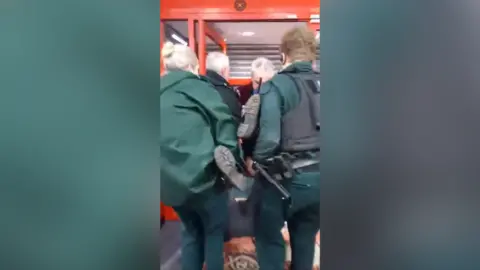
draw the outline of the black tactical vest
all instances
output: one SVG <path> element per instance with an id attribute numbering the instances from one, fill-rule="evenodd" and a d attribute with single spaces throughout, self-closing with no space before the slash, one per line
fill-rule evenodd
<path id="1" fill-rule="evenodd" d="M 281 152 L 320 151 L 320 74 L 315 72 L 313 73 L 282 73 L 287 76 L 295 83 L 299 96 L 299 102 L 297 106 L 285 114 L 282 118 Z"/>

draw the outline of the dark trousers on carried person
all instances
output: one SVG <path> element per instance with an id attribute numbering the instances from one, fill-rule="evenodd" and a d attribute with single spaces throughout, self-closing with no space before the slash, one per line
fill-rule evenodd
<path id="1" fill-rule="evenodd" d="M 203 194 L 197 196 L 187 203 L 174 209 L 182 221 L 182 252 L 181 256 L 182 270 L 199 270 L 203 268 L 203 264 L 206 264 L 208 270 L 224 270 L 224 264 L 223 252 L 224 244 L 224 235 L 228 225 L 228 193 L 224 186 L 215 187 L 207 191 Z"/>
<path id="2" fill-rule="evenodd" d="M 291 270 L 311 270 L 313 265 L 315 245 L 315 238 L 320 226 L 320 200 L 319 196 L 320 190 L 320 176 L 318 164 L 301 169 L 301 170 L 288 180 L 283 180 L 282 184 L 291 193 L 292 203 L 290 208 L 286 205 L 277 189 L 272 185 L 265 181 L 261 181 L 260 198 L 256 205 L 254 230 L 256 246 L 257 258 L 261 270 L 279 270 L 284 269 L 285 258 L 286 254 L 285 242 L 281 232 L 286 220 L 290 236 L 291 254 L 292 258 L 291 263 Z"/>

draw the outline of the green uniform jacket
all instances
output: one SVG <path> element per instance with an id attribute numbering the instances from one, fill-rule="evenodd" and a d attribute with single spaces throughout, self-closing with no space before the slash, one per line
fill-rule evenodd
<path id="1" fill-rule="evenodd" d="M 161 201 L 168 206 L 175 206 L 182 205 L 191 195 L 205 192 L 213 186 L 218 177 L 218 171 L 214 163 L 213 152 L 216 146 L 223 145 L 236 152 L 237 140 L 235 124 L 229 109 L 213 86 L 206 80 L 192 73 L 183 71 L 172 71 L 161 78 L 160 103 L 160 133 Z"/>
<path id="2" fill-rule="evenodd" d="M 312 64 L 307 62 L 297 62 L 288 66 L 278 74 L 277 74 L 269 81 L 263 84 L 259 91 L 261 98 L 261 112 L 259 122 L 259 134 L 254 153 L 254 159 L 260 162 L 276 154 L 279 150 L 281 139 L 281 133 L 282 117 L 288 112 L 297 106 L 299 102 L 299 96 L 294 82 L 286 75 L 281 73 L 301 73 L 299 72 L 309 73 L 313 72 Z"/>

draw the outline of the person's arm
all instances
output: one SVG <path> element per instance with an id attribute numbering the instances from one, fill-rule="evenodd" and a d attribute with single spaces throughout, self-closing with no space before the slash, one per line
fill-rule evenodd
<path id="1" fill-rule="evenodd" d="M 222 145 L 228 148 L 237 155 L 238 153 L 238 143 L 236 125 L 229 108 L 223 103 L 221 103 L 216 106 L 212 108 L 212 114 L 214 118 L 213 126 L 212 126 L 214 138 L 217 145 Z"/>
<path id="2" fill-rule="evenodd" d="M 259 121 L 259 133 L 253 154 L 253 157 L 255 161 L 261 162 L 268 158 L 272 157 L 276 152 L 280 144 L 281 136 L 282 103 L 279 95 L 272 83 L 266 83 L 260 88 L 261 102 L 261 109 Z"/>
<path id="3" fill-rule="evenodd" d="M 240 155 L 239 151 L 237 135 L 237 126 L 234 119 L 233 119 L 231 110 L 225 103 L 218 92 L 213 88 L 213 87 L 210 89 L 205 89 L 206 94 L 208 94 L 203 102 L 203 106 L 208 112 L 208 116 L 210 119 L 211 128 L 214 141 L 217 146 L 220 145 L 224 146 L 230 149 L 235 155 Z"/>

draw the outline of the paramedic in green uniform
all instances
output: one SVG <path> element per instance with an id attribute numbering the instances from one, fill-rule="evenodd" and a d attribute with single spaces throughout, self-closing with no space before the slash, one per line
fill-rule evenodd
<path id="1" fill-rule="evenodd" d="M 205 79 L 198 75 L 198 60 L 194 52 L 188 46 L 166 42 L 162 50 L 162 54 L 167 74 L 161 78 L 160 105 L 160 129 L 161 201 L 168 206 L 172 206 L 182 221 L 182 246 L 181 261 L 183 270 L 200 270 L 205 262 L 209 270 L 223 270 L 224 264 L 223 254 L 224 240 L 224 235 L 228 222 L 228 197 L 226 188 L 219 176 L 219 171 L 214 162 L 214 150 L 216 146 L 224 146 L 233 152 L 238 151 L 237 146 L 236 125 L 229 109 L 213 86 Z"/>
<path id="2" fill-rule="evenodd" d="M 320 139 L 320 74 L 312 70 L 312 63 L 316 57 L 316 42 L 314 33 L 303 26 L 287 31 L 282 38 L 280 47 L 282 58 L 283 69 L 269 81 L 263 84 L 259 90 L 261 98 L 259 125 L 259 134 L 254 153 L 254 160 L 260 163 L 280 153 L 290 153 L 296 157 L 292 160 L 309 159 L 315 160 L 319 158 Z M 255 232 L 257 259 L 261 270 L 276 270 L 283 269 L 286 253 L 284 240 L 280 232 L 286 220 L 290 234 L 292 255 L 292 270 L 311 270 L 314 256 L 315 237 L 320 227 L 319 166 L 318 161 L 316 164 L 297 169 L 291 179 L 281 181 L 285 188 L 290 192 L 292 199 L 292 206 L 285 211 L 286 207 L 279 192 L 271 185 L 262 180 L 263 186 L 261 200 L 258 205 L 255 223 Z"/>

